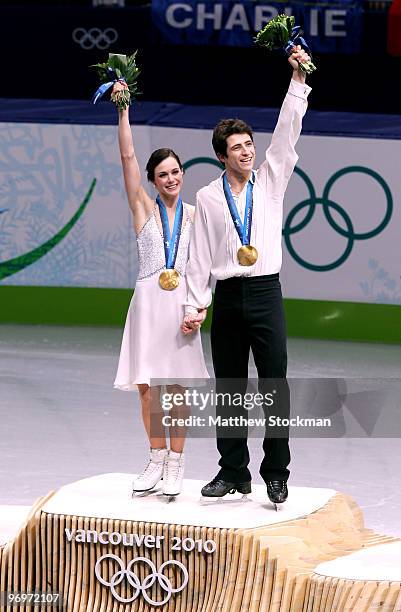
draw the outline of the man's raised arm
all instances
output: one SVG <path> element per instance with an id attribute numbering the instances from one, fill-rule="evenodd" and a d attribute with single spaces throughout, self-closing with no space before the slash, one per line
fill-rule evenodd
<path id="1" fill-rule="evenodd" d="M 293 69 L 292 79 L 280 111 L 279 118 L 272 136 L 271 142 L 266 152 L 266 160 L 261 166 L 258 173 L 259 178 L 269 183 L 269 190 L 275 195 L 284 193 L 298 158 L 295 147 L 300 135 L 302 126 L 302 119 L 307 109 L 307 98 L 311 90 L 305 81 L 305 76 L 299 67 L 297 59 L 301 61 L 307 61 L 310 57 L 298 46 L 288 59 Z"/>

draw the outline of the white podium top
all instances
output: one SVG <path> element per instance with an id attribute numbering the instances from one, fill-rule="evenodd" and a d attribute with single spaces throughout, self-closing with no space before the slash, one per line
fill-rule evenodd
<path id="1" fill-rule="evenodd" d="M 401 541 L 397 541 L 391 543 L 365 548 L 346 556 L 337 558 L 331 561 L 325 562 L 317 566 L 314 571 L 317 574 L 329 577 L 368 581 L 392 581 L 401 582 Z"/>
<path id="2" fill-rule="evenodd" d="M 240 494 L 228 495 L 219 500 L 201 498 L 200 491 L 205 482 L 195 480 L 185 480 L 182 492 L 174 501 L 169 502 L 159 489 L 151 494 L 131 497 L 132 474 L 110 473 L 81 480 L 62 487 L 43 507 L 42 511 L 47 513 L 102 518 L 223 528 L 253 528 L 282 522 L 306 516 L 324 506 L 337 491 L 330 489 L 298 487 L 290 487 L 288 501 L 276 512 L 267 497 L 265 485 L 252 485 L 252 493 L 245 502 Z"/>
<path id="3" fill-rule="evenodd" d="M 14 539 L 19 532 L 20 528 L 27 518 L 31 509 L 31 506 L 7 505 L 2 505 L 0 508 L 0 546 L 4 546 L 8 542 Z"/>

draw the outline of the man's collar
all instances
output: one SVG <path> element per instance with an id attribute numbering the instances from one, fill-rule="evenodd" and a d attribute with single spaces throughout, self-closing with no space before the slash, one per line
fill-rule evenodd
<path id="1" fill-rule="evenodd" d="M 250 178 L 249 180 L 252 184 L 253 185 L 255 184 L 256 176 L 256 171 L 253 169 L 252 169 Z M 219 178 L 220 179 L 222 179 L 223 176 L 226 172 L 226 170 L 224 169 L 221 174 Z"/>

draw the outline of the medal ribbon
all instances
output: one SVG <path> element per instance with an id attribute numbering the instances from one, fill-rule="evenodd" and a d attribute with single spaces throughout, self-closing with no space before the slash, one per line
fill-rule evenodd
<path id="1" fill-rule="evenodd" d="M 158 194 L 156 201 L 159 207 L 163 231 L 163 237 L 166 265 L 166 269 L 173 269 L 174 267 L 177 256 L 183 217 L 183 207 L 182 198 L 179 197 L 176 208 L 173 229 L 172 235 L 170 234 L 170 230 L 167 212 L 167 210 L 159 195 Z"/>
<path id="2" fill-rule="evenodd" d="M 253 184 L 250 179 L 247 185 L 246 200 L 246 204 L 244 218 L 244 222 L 242 223 L 227 179 L 226 172 L 223 175 L 223 187 L 226 199 L 234 225 L 240 239 L 242 245 L 249 245 L 250 241 L 252 224 L 253 196 Z"/>

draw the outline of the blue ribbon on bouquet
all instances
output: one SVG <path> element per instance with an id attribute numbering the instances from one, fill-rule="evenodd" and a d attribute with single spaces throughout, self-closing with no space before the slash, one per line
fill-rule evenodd
<path id="1" fill-rule="evenodd" d="M 287 55 L 290 56 L 294 47 L 299 45 L 312 57 L 310 49 L 304 38 L 300 35 L 304 32 L 302 32 L 300 26 L 293 26 L 291 33 L 291 37 L 287 44 L 285 45 L 284 49 Z"/>
<path id="2" fill-rule="evenodd" d="M 93 99 L 93 104 L 96 104 L 99 99 L 117 82 L 126 82 L 125 77 L 118 78 L 115 72 L 112 68 L 108 67 L 107 72 L 111 80 L 105 83 L 101 84 L 94 94 Z"/>

